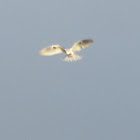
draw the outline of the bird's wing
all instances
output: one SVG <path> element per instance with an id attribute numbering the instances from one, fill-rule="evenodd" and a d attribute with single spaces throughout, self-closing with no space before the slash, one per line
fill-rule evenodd
<path id="1" fill-rule="evenodd" d="M 73 52 L 79 51 L 84 48 L 88 47 L 92 42 L 93 44 L 93 40 L 89 39 L 85 39 L 87 40 L 81 40 L 77 42 L 73 45 L 71 49 L 72 49 Z"/>
<path id="2" fill-rule="evenodd" d="M 44 55 L 49 56 L 57 54 L 64 52 L 65 52 L 65 49 L 59 45 L 51 45 L 51 46 L 41 49 L 39 53 L 40 55 Z"/>

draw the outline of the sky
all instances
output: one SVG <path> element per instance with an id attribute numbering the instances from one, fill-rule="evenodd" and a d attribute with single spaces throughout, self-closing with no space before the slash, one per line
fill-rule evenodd
<path id="1" fill-rule="evenodd" d="M 136 0 L 120 0 L 116 1 L 108 0 L 73 0 L 69 1 L 63 0 L 11 0 L 1 0 L 0 5 L 0 50 L 0 113 L 0 139 L 3 140 L 93 140 L 140 140 L 140 53 L 139 39 L 140 27 L 139 29 L 140 21 L 139 15 L 140 11 L 140 1 Z M 83 61 L 71 62 L 66 62 L 60 61 L 66 54 L 60 54 L 53 56 L 40 56 L 38 52 L 40 49 L 53 44 L 58 44 L 66 48 L 70 47 L 77 41 L 90 38 L 94 40 L 94 44 L 77 53 L 83 57 Z"/>

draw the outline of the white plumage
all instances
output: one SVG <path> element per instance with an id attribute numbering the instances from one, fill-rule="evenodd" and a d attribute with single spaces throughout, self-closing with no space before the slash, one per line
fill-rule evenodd
<path id="1" fill-rule="evenodd" d="M 66 49 L 62 47 L 59 45 L 52 45 L 44 48 L 39 51 L 40 55 L 47 56 L 49 56 L 61 53 L 65 53 L 68 55 L 62 60 L 67 61 L 77 61 L 82 59 L 82 57 L 76 54 L 75 53 L 75 52 L 80 51 L 80 50 L 85 48 L 88 47 L 92 42 L 93 44 L 93 40 L 89 39 L 85 39 L 87 40 L 81 40 L 75 43 L 70 49 Z"/>

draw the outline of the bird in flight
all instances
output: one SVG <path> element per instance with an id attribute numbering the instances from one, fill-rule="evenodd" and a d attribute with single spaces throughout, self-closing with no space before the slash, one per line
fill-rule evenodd
<path id="1" fill-rule="evenodd" d="M 70 49 L 66 49 L 62 47 L 59 45 L 52 45 L 44 48 L 40 50 L 39 54 L 43 56 L 49 56 L 61 53 L 65 53 L 67 56 L 62 60 L 65 61 L 77 61 L 82 59 L 83 58 L 75 53 L 76 52 L 80 51 L 80 50 L 85 48 L 89 46 L 89 45 L 93 43 L 93 40 L 91 39 L 84 39 L 86 40 L 81 40 L 75 43 Z"/>

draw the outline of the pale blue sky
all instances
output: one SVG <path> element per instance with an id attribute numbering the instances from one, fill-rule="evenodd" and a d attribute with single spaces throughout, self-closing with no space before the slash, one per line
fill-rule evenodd
<path id="1" fill-rule="evenodd" d="M 133 140 L 140 140 L 140 49 L 139 40 L 140 26 L 139 9 L 140 2 L 137 0 L 120 0 L 116 1 L 108 0 L 73 0 L 69 1 L 63 0 L 11 0 L 1 0 L 0 5 L 0 50 L 0 86 L 0 139 L 3 140 Z M 60 60 L 66 55 L 61 54 L 51 57 L 43 57 L 38 55 L 39 50 L 45 46 L 53 44 L 59 44 L 67 48 L 72 46 L 77 40 L 91 38 L 95 41 L 93 45 L 78 53 L 83 56 L 83 60 L 75 63 L 66 63 Z"/>

